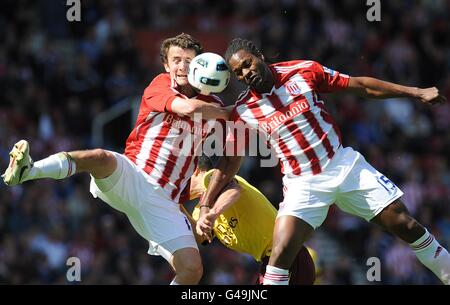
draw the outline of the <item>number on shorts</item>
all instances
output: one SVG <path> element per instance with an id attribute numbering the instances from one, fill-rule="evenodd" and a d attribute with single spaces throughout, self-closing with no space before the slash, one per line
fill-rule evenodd
<path id="1" fill-rule="evenodd" d="M 387 176 L 381 175 L 383 176 L 378 177 L 377 181 L 379 182 L 381 186 L 383 186 L 386 190 L 387 192 L 391 194 L 392 192 L 396 190 L 397 187 L 396 186 L 393 182 L 386 177 Z"/>

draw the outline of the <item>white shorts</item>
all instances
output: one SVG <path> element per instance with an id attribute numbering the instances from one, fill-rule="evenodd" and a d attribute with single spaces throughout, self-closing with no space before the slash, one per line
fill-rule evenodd
<path id="1" fill-rule="evenodd" d="M 139 168 L 124 155 L 112 152 L 115 156 L 117 161 L 117 168 L 109 177 L 102 179 L 91 178 L 90 191 L 94 197 L 98 197 L 114 208 L 126 214 L 129 220 L 137 232 L 149 242 L 149 249 L 148 253 L 152 255 L 161 255 L 168 260 L 168 253 L 173 254 L 176 250 L 184 248 L 193 248 L 198 249 L 192 229 L 188 219 L 181 211 L 178 203 L 174 202 L 160 187 L 151 183 L 148 174 Z"/>
<path id="2" fill-rule="evenodd" d="M 363 218 L 368 222 L 391 203 L 404 194 L 396 185 L 370 165 L 359 152 L 348 147 L 339 149 L 327 167 L 320 174 L 295 177 L 283 177 L 284 191 L 284 199 L 280 206 L 277 216 L 290 215 L 300 218 L 309 224 L 315 229 L 321 225 L 325 219 L 330 205 L 334 203 L 343 211 Z"/>

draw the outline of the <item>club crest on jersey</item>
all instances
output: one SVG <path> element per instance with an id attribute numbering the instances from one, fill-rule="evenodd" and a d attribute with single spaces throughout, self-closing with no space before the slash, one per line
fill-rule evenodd
<path id="1" fill-rule="evenodd" d="M 301 93 L 301 89 L 299 85 L 298 85 L 296 81 L 290 80 L 285 84 L 285 86 L 286 90 L 292 95 L 297 95 Z"/>

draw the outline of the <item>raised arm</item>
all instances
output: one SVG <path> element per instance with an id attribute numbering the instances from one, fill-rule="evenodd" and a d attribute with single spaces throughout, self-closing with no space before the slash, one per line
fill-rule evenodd
<path id="1" fill-rule="evenodd" d="M 242 162 L 243 158 L 242 156 L 225 156 L 220 159 L 217 167 L 211 177 L 208 188 L 206 192 L 202 198 L 200 204 L 204 207 L 209 208 L 213 206 L 216 199 L 221 191 L 231 182 L 238 171 Z"/>
<path id="2" fill-rule="evenodd" d="M 231 206 L 239 199 L 241 192 L 242 189 L 236 180 L 232 180 L 225 188 L 224 190 L 219 196 L 215 202 L 213 207 L 210 209 L 210 213 L 215 216 L 215 218 L 226 210 Z"/>
<path id="3" fill-rule="evenodd" d="M 437 87 L 423 88 L 404 86 L 370 77 L 350 77 L 348 87 L 345 91 L 351 91 L 361 96 L 379 99 L 383 99 L 397 97 L 408 97 L 417 99 L 421 102 L 433 105 L 445 102 L 446 98 L 442 95 L 440 95 Z"/>
<path id="4" fill-rule="evenodd" d="M 180 115 L 187 116 L 193 118 L 195 113 L 202 113 L 202 119 L 210 120 L 211 119 L 219 119 L 228 120 L 231 110 L 228 108 L 222 107 L 218 104 L 214 103 L 210 103 L 197 99 L 185 99 L 178 97 L 176 97 L 171 104 L 171 111 Z"/>
<path id="5" fill-rule="evenodd" d="M 212 237 L 210 233 L 218 216 L 228 209 L 230 207 L 239 199 L 242 189 L 236 180 L 232 180 L 225 188 L 221 194 L 220 194 L 215 202 L 213 207 L 209 209 L 209 212 L 205 213 L 200 213 L 199 220 L 198 218 L 197 224 L 201 230 L 203 234 L 201 235 L 197 233 L 196 235 L 200 235 L 200 238 L 207 238 L 211 243 Z"/>
<path id="6" fill-rule="evenodd" d="M 238 171 L 242 162 L 243 157 L 239 156 L 225 156 L 220 159 L 218 166 L 214 172 L 210 180 L 209 185 L 206 192 L 202 198 L 200 202 L 200 219 L 210 212 L 210 209 L 214 204 L 219 195 L 224 189 L 233 179 L 235 175 Z M 210 223 L 205 226 L 198 222 L 196 227 L 197 233 L 201 236 L 206 235 L 210 236 L 211 234 L 212 224 Z"/>

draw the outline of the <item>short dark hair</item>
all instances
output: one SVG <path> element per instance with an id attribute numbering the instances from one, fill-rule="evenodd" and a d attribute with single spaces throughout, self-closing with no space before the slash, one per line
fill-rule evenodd
<path id="1" fill-rule="evenodd" d="M 264 61 L 264 57 L 261 51 L 252 41 L 240 38 L 234 38 L 230 43 L 225 53 L 225 59 L 227 63 L 228 63 L 233 54 L 242 49 L 254 55 Z"/>
<path id="2" fill-rule="evenodd" d="M 190 35 L 185 33 L 182 33 L 177 36 L 165 39 L 161 45 L 160 52 L 160 58 L 163 63 L 167 63 L 168 58 L 167 57 L 168 52 L 171 46 L 175 46 L 179 47 L 183 49 L 191 49 L 195 51 L 196 55 L 203 53 L 203 48 L 200 42 L 196 39 Z"/>
<path id="3" fill-rule="evenodd" d="M 213 163 L 211 159 L 205 155 L 203 155 L 198 158 L 198 160 L 197 167 L 202 171 L 208 171 L 214 168 Z"/>

